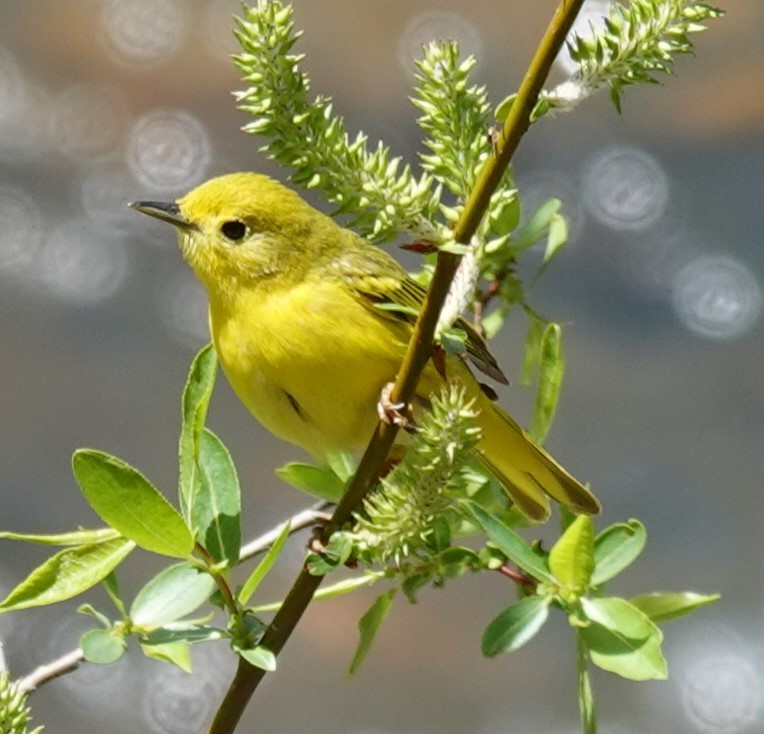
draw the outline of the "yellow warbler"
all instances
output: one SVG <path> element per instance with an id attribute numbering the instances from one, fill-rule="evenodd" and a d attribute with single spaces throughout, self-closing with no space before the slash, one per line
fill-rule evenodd
<path id="1" fill-rule="evenodd" d="M 238 172 L 210 180 L 175 202 L 142 201 L 131 206 L 176 226 L 181 252 L 203 285 L 209 298 L 209 325 L 220 363 L 236 394 L 256 418 L 274 434 L 304 449 L 320 462 L 329 451 L 359 451 L 367 444 L 378 418 L 376 408 L 382 388 L 396 377 L 414 321 L 409 311 L 420 307 L 425 292 L 391 256 L 310 206 L 299 195 L 264 175 Z M 477 457 L 494 473 L 518 507 L 530 518 L 543 521 L 550 515 L 547 495 L 577 512 L 596 513 L 600 508 L 596 498 L 537 445 L 510 417 L 490 401 L 462 358 L 448 356 L 442 369 L 430 362 L 420 381 L 416 397 L 424 401 L 448 379 L 462 383 L 478 408 L 482 438 L 476 449 Z M 462 321 L 467 333 L 467 355 L 478 367 L 500 381 L 506 381 L 479 336 Z M 393 303 L 410 309 L 386 310 L 377 306 Z"/>

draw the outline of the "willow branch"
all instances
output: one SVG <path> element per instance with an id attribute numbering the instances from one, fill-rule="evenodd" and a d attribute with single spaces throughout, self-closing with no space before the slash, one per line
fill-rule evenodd
<path id="1" fill-rule="evenodd" d="M 312 507 L 301 511 L 290 517 L 287 521 L 290 527 L 289 536 L 304 528 L 313 526 L 329 519 L 328 510 L 332 507 L 331 503 L 322 501 L 317 503 Z M 241 547 L 239 557 L 240 563 L 253 557 L 269 549 L 280 535 L 284 526 L 284 521 L 270 530 Z"/>
<path id="2" fill-rule="evenodd" d="M 531 114 L 553 62 L 559 52 L 584 0 L 562 0 L 549 24 L 526 73 L 493 151 L 481 170 L 475 187 L 468 198 L 452 233 L 456 242 L 467 244 L 477 229 L 488 207 L 490 199 L 531 121 Z M 434 336 L 439 316 L 461 258 L 454 253 L 440 252 L 432 281 L 415 326 L 391 394 L 391 402 L 408 404 L 412 400 L 422 372 L 432 353 Z M 378 478 L 397 435 L 398 426 L 380 421 L 344 496 L 322 534 L 322 541 L 327 542 L 331 534 L 348 522 Z M 307 608 L 322 580 L 321 576 L 313 576 L 303 569 L 261 640 L 261 645 L 278 655 Z M 250 665 L 240 657 L 236 674 L 209 730 L 209 734 L 229 734 L 233 732 L 252 695 L 266 672 Z"/>
<path id="3" fill-rule="evenodd" d="M 285 523 L 289 523 L 291 535 L 305 528 L 327 519 L 326 510 L 332 505 L 322 501 L 309 508 L 301 510 L 245 545 L 241 548 L 239 562 L 244 561 L 269 549 L 280 535 Z M 42 685 L 56 678 L 78 669 L 79 665 L 85 661 L 83 652 L 80 648 L 76 648 L 47 663 L 39 666 L 19 681 L 19 689 L 24 692 L 32 692 Z M 3 651 L 2 643 L 0 641 L 0 673 L 5 672 L 7 668 Z"/>
<path id="4" fill-rule="evenodd" d="M 65 674 L 72 672 L 77 669 L 84 660 L 84 653 L 79 647 L 48 663 L 39 666 L 29 674 L 19 681 L 19 689 L 23 692 L 31 692 L 41 685 Z"/>

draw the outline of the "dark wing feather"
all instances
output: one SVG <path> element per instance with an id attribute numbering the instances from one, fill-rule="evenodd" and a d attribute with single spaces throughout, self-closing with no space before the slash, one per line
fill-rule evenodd
<path id="1" fill-rule="evenodd" d="M 394 259 L 384 251 L 361 241 L 360 247 L 355 242 L 334 262 L 343 280 L 348 283 L 364 305 L 376 309 L 381 316 L 413 324 L 426 295 L 426 289 L 410 277 Z M 468 358 L 481 371 L 501 384 L 508 384 L 508 380 L 501 370 L 482 337 L 466 320 L 459 318 L 455 325 L 466 333 L 465 347 Z M 403 307 L 399 310 L 378 307 L 387 305 Z"/>

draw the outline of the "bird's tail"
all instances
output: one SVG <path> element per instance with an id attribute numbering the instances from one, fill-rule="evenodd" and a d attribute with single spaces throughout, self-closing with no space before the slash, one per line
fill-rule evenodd
<path id="1" fill-rule="evenodd" d="M 508 415 L 486 399 L 480 401 L 481 413 L 479 419 L 483 436 L 476 449 L 481 462 L 495 475 L 520 510 L 531 519 L 538 521 L 546 521 L 551 513 L 548 496 L 577 513 L 596 514 L 601 510 L 600 503 L 592 493 L 573 477 L 542 448 Z"/>

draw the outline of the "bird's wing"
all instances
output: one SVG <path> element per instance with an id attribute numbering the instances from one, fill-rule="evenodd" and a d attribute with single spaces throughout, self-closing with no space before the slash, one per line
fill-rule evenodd
<path id="1" fill-rule="evenodd" d="M 348 248 L 335 263 L 343 279 L 366 307 L 373 308 L 382 317 L 413 324 L 425 298 L 426 289 L 410 277 L 394 259 L 384 251 L 365 244 L 362 249 Z M 459 318 L 455 325 L 466 333 L 465 346 L 467 356 L 478 369 L 502 384 L 508 384 L 508 380 L 501 370 L 482 337 L 466 320 Z"/>

